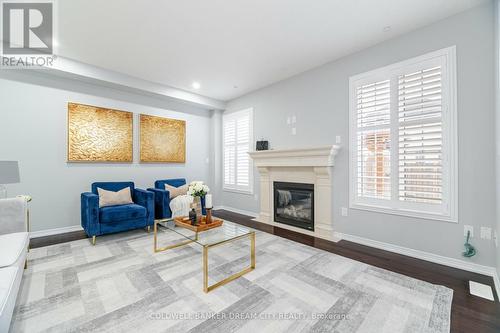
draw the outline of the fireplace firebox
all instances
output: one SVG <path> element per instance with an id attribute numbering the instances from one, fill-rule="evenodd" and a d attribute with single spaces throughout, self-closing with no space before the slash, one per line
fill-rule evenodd
<path id="1" fill-rule="evenodd" d="M 284 182 L 274 182 L 274 221 L 309 230 L 314 231 L 314 185 L 311 184 Z"/>

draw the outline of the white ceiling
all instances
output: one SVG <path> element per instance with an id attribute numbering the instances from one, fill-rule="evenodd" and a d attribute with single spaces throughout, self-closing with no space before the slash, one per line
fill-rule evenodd
<path id="1" fill-rule="evenodd" d="M 190 91 L 216 99 L 228 100 L 388 39 L 426 25 L 488 1 L 484 0 L 229 0 L 140 0 L 65 0 L 58 2 L 58 54 L 62 56 L 150 81 Z M 192 89 L 191 85 L 194 80 L 202 83 L 199 90 Z M 383 32 L 384 26 L 391 26 L 390 32 Z"/>

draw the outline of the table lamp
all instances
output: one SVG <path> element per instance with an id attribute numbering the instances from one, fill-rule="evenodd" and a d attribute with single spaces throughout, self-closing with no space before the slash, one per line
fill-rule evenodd
<path id="1" fill-rule="evenodd" d="M 0 161 L 0 199 L 7 197 L 7 190 L 4 184 L 11 184 L 20 182 L 19 170 L 18 161 Z"/>

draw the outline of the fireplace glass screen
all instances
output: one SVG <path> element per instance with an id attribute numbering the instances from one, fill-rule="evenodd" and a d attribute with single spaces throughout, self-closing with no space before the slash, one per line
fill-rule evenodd
<path id="1" fill-rule="evenodd" d="M 314 230 L 314 185 L 310 184 L 283 182 L 274 182 L 274 221 L 310 230 Z"/>

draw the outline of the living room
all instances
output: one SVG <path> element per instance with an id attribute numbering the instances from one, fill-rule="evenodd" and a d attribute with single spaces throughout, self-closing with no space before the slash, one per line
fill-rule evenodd
<path id="1" fill-rule="evenodd" d="M 500 332 L 500 251 L 498 247 L 500 192 L 499 4 L 497 0 L 322 1 L 164 1 L 43 1 L 1 1 L 2 39 L 0 81 L 0 332 L 133 331 L 198 332 Z"/>

